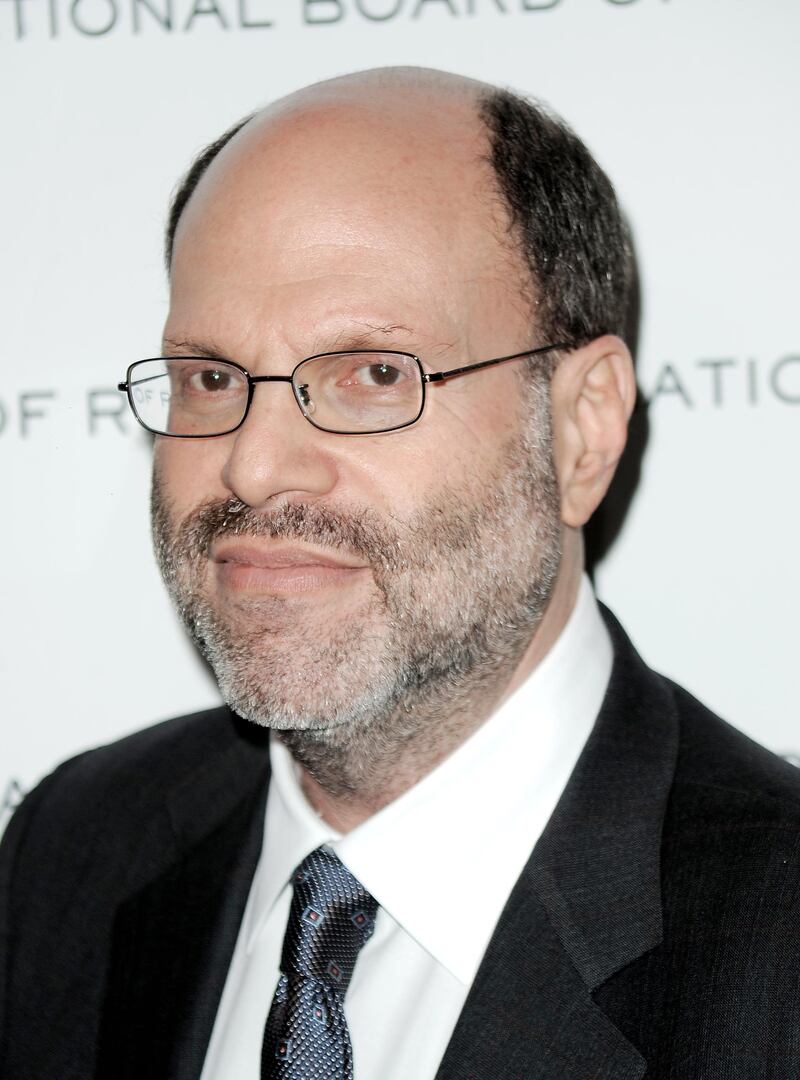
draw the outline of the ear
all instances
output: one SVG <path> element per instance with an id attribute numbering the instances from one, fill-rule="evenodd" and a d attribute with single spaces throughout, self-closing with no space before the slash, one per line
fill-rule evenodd
<path id="1" fill-rule="evenodd" d="M 607 491 L 626 443 L 628 422 L 636 400 L 636 383 L 632 359 L 626 344 L 617 336 L 605 335 L 568 354 L 560 360 L 553 377 L 551 388 L 555 463 L 561 497 L 561 516 L 565 525 L 579 528 L 587 522 Z"/>

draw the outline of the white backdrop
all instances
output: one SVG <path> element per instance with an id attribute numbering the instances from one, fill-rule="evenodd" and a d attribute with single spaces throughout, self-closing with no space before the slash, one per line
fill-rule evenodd
<path id="1" fill-rule="evenodd" d="M 652 402 L 641 484 L 621 535 L 597 571 L 598 594 L 614 608 L 648 661 L 681 682 L 741 728 L 781 753 L 800 750 L 794 671 L 798 661 L 798 421 L 800 417 L 800 226 L 797 213 L 800 5 L 794 0 L 1 0 L 2 224 L 0 247 L 0 502 L 2 506 L 0 798 L 13 781 L 26 788 L 64 756 L 174 714 L 215 703 L 216 690 L 187 643 L 164 597 L 150 556 L 147 514 L 149 444 L 113 388 L 131 360 L 156 353 L 167 300 L 160 237 L 170 190 L 197 150 L 257 105 L 313 80 L 362 67 L 401 63 L 437 66 L 527 90 L 551 103 L 583 136 L 614 180 L 636 232 L 644 301 L 639 357 L 640 384 Z"/>

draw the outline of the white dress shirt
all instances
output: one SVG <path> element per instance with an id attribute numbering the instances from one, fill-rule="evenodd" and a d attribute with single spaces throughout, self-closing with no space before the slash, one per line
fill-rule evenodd
<path id="1" fill-rule="evenodd" d="M 612 646 L 589 583 L 584 576 L 576 606 L 559 638 L 525 683 L 463 744 L 419 783 L 343 837 L 316 815 L 302 792 L 293 760 L 279 741 L 270 742 L 272 777 L 268 797 L 263 845 L 200 1080 L 259 1080 L 263 1029 L 279 977 L 279 961 L 292 895 L 290 879 L 297 865 L 320 844 L 328 844 L 379 903 L 375 932 L 360 953 L 344 1005 L 353 1047 L 354 1080 L 433 1080 L 486 948 L 509 895 L 564 788 L 599 712 L 612 665 Z"/>

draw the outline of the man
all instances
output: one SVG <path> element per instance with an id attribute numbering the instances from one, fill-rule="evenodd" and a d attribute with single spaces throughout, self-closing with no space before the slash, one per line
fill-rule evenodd
<path id="1" fill-rule="evenodd" d="M 800 1070 L 798 924 L 800 785 L 795 771 L 713 717 L 683 691 L 647 670 L 584 579 L 581 530 L 605 494 L 624 446 L 636 386 L 623 331 L 631 258 L 612 188 L 582 144 L 558 122 L 508 93 L 451 75 L 404 69 L 363 73 L 314 86 L 268 108 L 214 143 L 191 169 L 173 205 L 167 242 L 172 292 L 161 357 L 132 365 L 123 386 L 140 421 L 156 434 L 152 517 L 158 562 L 180 615 L 213 668 L 230 708 L 173 721 L 67 763 L 41 784 L 16 814 L 3 844 L 3 1076 L 22 1078 L 435 1078 L 791 1078 Z"/>

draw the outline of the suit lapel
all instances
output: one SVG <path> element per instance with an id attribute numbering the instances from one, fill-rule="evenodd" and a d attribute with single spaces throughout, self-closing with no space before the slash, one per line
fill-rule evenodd
<path id="1" fill-rule="evenodd" d="M 195 1080 L 199 1076 L 262 842 L 264 810 L 268 783 L 268 758 L 264 739 L 255 734 L 250 740 L 238 739 L 190 775 L 167 799 L 164 811 L 174 840 L 163 873 L 122 904 L 115 919 L 107 994 L 101 1025 L 97 1080 L 142 1080 Z"/>
<path id="2" fill-rule="evenodd" d="M 677 753 L 677 719 L 668 686 L 644 666 L 613 617 L 604 611 L 616 654 L 611 679 L 598 720 L 567 786 L 501 916 L 439 1070 L 436 1080 L 637 1080 L 645 1074 L 646 1062 L 592 1000 L 592 992 L 613 974 L 661 941 L 660 833 Z"/>
<path id="3" fill-rule="evenodd" d="M 483 961 L 437 1075 L 437 1080 L 604 1080 L 638 1080 L 644 1073 L 646 1065 L 638 1053 L 594 1004 L 558 938 L 543 904 L 532 891 L 530 879 L 522 878 L 511 897 Z"/>

